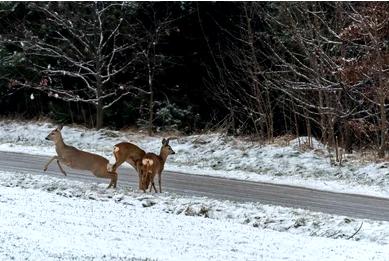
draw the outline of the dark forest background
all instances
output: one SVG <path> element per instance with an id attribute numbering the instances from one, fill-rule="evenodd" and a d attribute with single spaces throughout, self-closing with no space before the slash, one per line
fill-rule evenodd
<path id="1" fill-rule="evenodd" d="M 117 129 L 132 126 L 146 129 L 151 133 L 161 130 L 178 130 L 189 133 L 212 129 L 219 129 L 234 135 L 252 135 L 268 142 L 278 135 L 290 134 L 316 137 L 331 146 L 342 146 L 348 150 L 367 147 L 375 149 L 381 157 L 385 156 L 388 141 L 389 53 L 389 4 L 385 2 L 113 2 L 0 2 L 0 114 L 4 117 L 33 119 L 47 117 L 62 123 L 76 123 L 95 128 L 108 127 Z"/>

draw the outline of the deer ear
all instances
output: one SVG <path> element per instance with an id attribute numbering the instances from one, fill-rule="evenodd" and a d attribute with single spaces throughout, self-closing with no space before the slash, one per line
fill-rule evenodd
<path id="1" fill-rule="evenodd" d="M 63 125 L 59 125 L 57 128 L 57 130 L 61 131 L 63 127 Z"/>
<path id="2" fill-rule="evenodd" d="M 167 145 L 168 141 L 164 138 L 163 137 L 162 143 L 163 145 Z"/>

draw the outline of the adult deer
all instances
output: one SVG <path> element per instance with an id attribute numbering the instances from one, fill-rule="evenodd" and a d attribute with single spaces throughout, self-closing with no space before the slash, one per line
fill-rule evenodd
<path id="1" fill-rule="evenodd" d="M 162 193 L 161 184 L 161 174 L 164 168 L 164 166 L 168 156 L 175 153 L 169 144 L 170 138 L 162 140 L 162 144 L 159 155 L 152 153 L 146 153 L 142 160 L 141 172 L 142 188 L 144 193 L 150 184 L 150 193 L 153 187 L 156 193 L 157 191 L 154 182 L 154 178 L 158 173 L 159 192 Z"/>
<path id="2" fill-rule="evenodd" d="M 144 150 L 140 149 L 139 147 L 134 144 L 126 142 L 122 142 L 115 145 L 113 151 L 114 156 L 116 161 L 113 165 L 112 169 L 115 171 L 120 165 L 126 161 L 128 163 L 138 172 L 139 180 L 139 189 L 141 189 L 141 171 L 140 173 L 141 165 L 141 161 L 145 154 L 146 154 Z"/>
<path id="3" fill-rule="evenodd" d="M 116 188 L 118 175 L 114 169 L 112 169 L 112 166 L 107 159 L 101 156 L 91 153 L 83 151 L 71 146 L 66 145 L 63 140 L 61 133 L 62 125 L 49 133 L 45 140 L 51 140 L 54 142 L 57 156 L 53 156 L 45 166 L 43 171 L 46 171 L 50 163 L 55 159 L 61 171 L 65 176 L 67 175 L 59 163 L 62 163 L 69 167 L 74 169 L 85 170 L 91 171 L 96 177 L 103 178 L 110 178 L 111 180 L 108 188 Z"/>

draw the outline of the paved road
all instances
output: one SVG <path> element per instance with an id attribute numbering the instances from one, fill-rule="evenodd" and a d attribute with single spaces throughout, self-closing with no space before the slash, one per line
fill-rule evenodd
<path id="1" fill-rule="evenodd" d="M 221 178 L 207 176 L 191 175 L 183 173 L 171 172 L 165 171 L 162 176 L 162 186 L 165 191 L 186 195 L 206 196 L 211 198 L 224 199 L 243 202 L 250 201 L 283 206 L 307 209 L 322 212 L 343 215 L 358 218 L 365 218 L 389 221 L 389 199 L 385 199 L 358 195 L 349 194 L 335 193 L 298 187 L 255 182 L 232 180 Z M 68 178 L 81 181 L 100 182 L 105 182 L 108 186 L 109 180 L 99 179 L 88 172 L 66 169 L 69 176 L 65 177 L 60 171 L 54 161 L 50 166 L 47 172 L 42 171 L 44 164 L 48 161 L 49 157 L 18 153 L 0 152 L 0 169 L 8 171 L 26 171 L 33 174 L 54 176 L 62 178 Z M 131 167 L 124 167 L 125 164 L 119 168 L 119 176 L 118 187 L 126 186 L 137 187 L 137 176 Z"/>

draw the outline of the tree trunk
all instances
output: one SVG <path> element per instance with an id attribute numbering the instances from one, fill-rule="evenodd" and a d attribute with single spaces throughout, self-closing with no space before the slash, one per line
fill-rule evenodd
<path id="1" fill-rule="evenodd" d="M 300 137 L 299 126 L 298 124 L 297 113 L 293 102 L 292 104 L 292 108 L 294 117 L 295 133 L 298 138 Z"/>
<path id="2" fill-rule="evenodd" d="M 348 125 L 347 122 L 342 124 L 343 128 L 342 129 L 344 144 L 345 145 L 343 145 L 347 153 L 352 153 L 352 145 L 351 136 L 351 132 L 349 124 Z"/>
<path id="3" fill-rule="evenodd" d="M 99 70 L 97 70 L 96 79 L 96 94 L 97 102 L 95 106 L 96 108 L 96 129 L 98 130 L 102 128 L 103 126 L 103 115 L 104 117 L 103 108 L 103 103 L 101 99 L 102 94 L 102 90 L 101 71 Z M 100 66 L 99 64 L 98 62 L 98 66 Z"/>
<path id="4" fill-rule="evenodd" d="M 96 129 L 98 130 L 102 128 L 103 126 L 103 117 L 104 115 L 102 105 L 100 100 L 96 106 Z"/>
<path id="5" fill-rule="evenodd" d="M 265 88 L 264 86 L 266 93 L 266 108 L 267 112 L 266 113 L 268 129 L 267 130 L 268 140 L 269 142 L 273 142 L 274 133 L 273 122 L 273 114 L 271 101 L 269 91 L 266 86 Z"/>
<path id="6" fill-rule="evenodd" d="M 306 109 L 304 109 L 304 113 L 306 124 L 307 139 L 307 144 L 310 148 L 312 145 L 312 129 L 310 120 L 308 116 L 308 113 Z"/>
<path id="7" fill-rule="evenodd" d="M 386 145 L 386 120 L 385 103 L 385 99 L 383 98 L 381 98 L 380 106 L 381 126 L 381 134 L 380 145 L 378 154 L 379 158 L 383 158 L 385 157 Z"/>
<path id="8" fill-rule="evenodd" d="M 378 70 L 379 70 L 377 74 L 378 78 L 378 85 L 379 83 L 378 90 L 379 99 L 380 113 L 380 119 L 381 123 L 380 134 L 380 145 L 378 153 L 378 157 L 381 158 L 385 158 L 386 144 L 387 121 L 387 117 L 385 107 L 385 100 L 387 95 L 385 90 L 384 77 L 383 72 L 384 74 L 384 63 L 378 42 L 379 41 L 375 38 L 374 40 L 375 44 L 375 49 L 377 57 L 378 63 Z M 375 37 L 377 34 L 377 30 L 379 29 L 376 29 L 375 33 Z"/>
<path id="9" fill-rule="evenodd" d="M 153 115 L 154 99 L 154 95 L 152 89 L 150 89 L 149 109 L 149 113 L 148 128 L 148 134 L 150 137 L 153 133 Z"/>
<path id="10" fill-rule="evenodd" d="M 96 129 L 98 130 L 102 128 L 103 126 L 103 102 L 101 98 L 101 97 L 103 93 L 103 85 L 101 76 L 102 68 L 102 50 L 100 44 L 97 49 L 96 62 L 95 68 L 96 72 L 95 78 L 96 80 L 96 95 L 97 103 L 95 103 L 96 111 Z"/>
<path id="11" fill-rule="evenodd" d="M 322 140 L 323 144 L 326 144 L 326 146 L 328 141 L 327 132 L 327 128 L 328 126 L 326 122 L 326 117 L 324 113 L 322 108 L 324 107 L 323 98 L 323 94 L 322 90 L 319 89 L 319 108 L 320 120 L 320 124 Z"/>
<path id="12" fill-rule="evenodd" d="M 153 120 L 154 116 L 153 114 L 154 102 L 154 98 L 153 83 L 151 67 L 150 63 L 148 63 L 148 74 L 149 92 L 149 111 L 148 130 L 148 134 L 150 137 L 153 133 Z"/>

